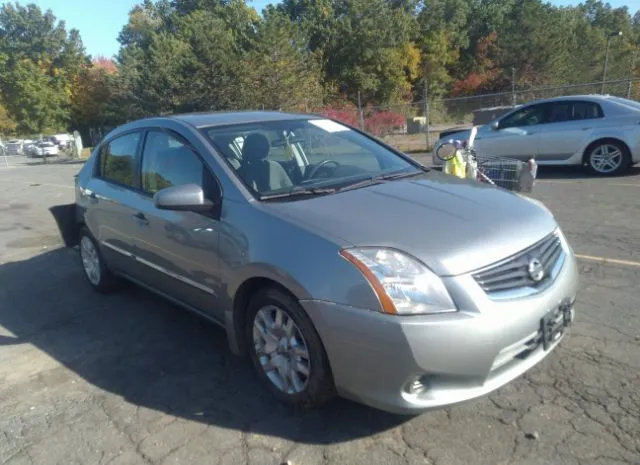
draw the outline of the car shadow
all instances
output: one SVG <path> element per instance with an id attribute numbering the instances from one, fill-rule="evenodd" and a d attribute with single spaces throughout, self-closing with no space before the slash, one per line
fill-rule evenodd
<path id="1" fill-rule="evenodd" d="M 49 157 L 45 160 L 44 158 L 31 158 L 27 160 L 24 164 L 28 166 L 56 165 L 69 165 L 84 164 L 86 161 L 86 159 L 82 159 L 67 157 Z"/>
<path id="2" fill-rule="evenodd" d="M 392 415 L 339 398 L 321 409 L 298 411 L 280 404 L 260 385 L 248 360 L 233 356 L 229 351 L 225 331 L 134 285 L 125 285 L 116 293 L 105 295 L 96 294 L 86 281 L 75 249 L 64 247 L 24 260 L 0 264 L 0 324 L 15 336 L 0 339 L 0 345 L 32 344 L 96 387 L 122 397 L 126 402 L 194 421 L 311 444 L 331 444 L 368 436 L 393 428 L 407 421 L 408 417 Z"/>
<path id="3" fill-rule="evenodd" d="M 569 167 L 560 167 L 538 166 L 537 179 L 549 179 L 547 180 L 560 179 L 574 180 L 581 179 L 603 179 L 605 177 L 594 174 L 581 167 L 567 166 Z M 632 166 L 626 172 L 616 175 L 607 177 L 608 179 L 625 178 L 640 176 L 640 166 Z"/>
<path id="4" fill-rule="evenodd" d="M 625 172 L 617 175 L 606 177 L 594 174 L 581 167 L 573 166 L 562 167 L 544 166 L 538 166 L 538 169 L 536 179 L 546 180 L 563 179 L 569 180 L 588 179 L 613 179 L 635 177 L 640 177 L 640 165 L 631 167 Z M 433 166 L 425 165 L 437 171 L 442 171 L 442 167 L 438 166 Z"/>

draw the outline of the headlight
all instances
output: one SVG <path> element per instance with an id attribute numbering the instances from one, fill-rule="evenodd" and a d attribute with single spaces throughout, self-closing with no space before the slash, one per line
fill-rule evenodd
<path id="1" fill-rule="evenodd" d="M 448 292 L 440 278 L 428 269 L 416 259 L 402 252 L 385 248 L 364 247 L 342 250 L 341 255 L 359 269 L 372 286 L 378 297 L 385 313 L 407 315 L 455 312 L 456 308 Z"/>

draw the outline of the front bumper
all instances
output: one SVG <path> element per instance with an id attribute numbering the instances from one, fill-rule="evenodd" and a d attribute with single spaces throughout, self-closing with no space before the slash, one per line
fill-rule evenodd
<path id="1" fill-rule="evenodd" d="M 446 283 L 459 307 L 465 310 L 450 314 L 419 316 L 396 316 L 317 301 L 301 302 L 313 321 L 326 349 L 337 389 L 340 395 L 373 407 L 399 414 L 415 414 L 463 402 L 488 394 L 523 374 L 547 356 L 560 343 L 561 337 L 544 349 L 541 339 L 541 319 L 564 302 L 571 301 L 571 320 L 578 283 L 578 268 L 573 254 L 568 254 L 562 269 L 553 285 L 536 295 L 509 301 L 491 301 L 470 276 L 447 278 Z"/>

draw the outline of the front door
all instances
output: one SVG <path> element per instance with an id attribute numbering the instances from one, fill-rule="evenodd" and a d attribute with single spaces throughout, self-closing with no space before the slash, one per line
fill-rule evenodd
<path id="1" fill-rule="evenodd" d="M 535 104 L 520 109 L 502 118 L 497 129 L 489 128 L 476 138 L 476 147 L 479 155 L 487 157 L 506 157 L 524 160 L 537 156 L 541 130 L 544 125 L 544 117 L 545 109 L 543 104 Z"/>
<path id="2" fill-rule="evenodd" d="M 142 153 L 141 172 L 141 190 L 137 204 L 138 225 L 134 241 L 134 252 L 137 261 L 143 265 L 144 270 L 137 278 L 144 283 L 222 322 L 223 316 L 219 302 L 220 289 L 218 244 L 219 240 L 219 222 L 214 212 L 206 213 L 160 210 L 154 206 L 153 195 L 160 190 L 168 187 L 195 183 L 219 199 L 219 186 L 213 175 L 198 155 L 177 135 L 166 131 L 152 130 L 147 133 Z"/>

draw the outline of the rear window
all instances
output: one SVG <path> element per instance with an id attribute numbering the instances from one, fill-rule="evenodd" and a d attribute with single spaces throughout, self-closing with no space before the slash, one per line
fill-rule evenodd
<path id="1" fill-rule="evenodd" d="M 594 102 L 581 101 L 574 103 L 574 114 L 573 119 L 578 120 L 600 118 L 604 116 L 603 110 L 600 105 Z"/>

